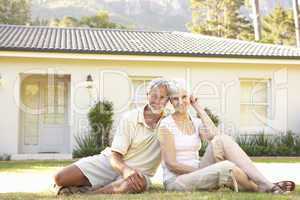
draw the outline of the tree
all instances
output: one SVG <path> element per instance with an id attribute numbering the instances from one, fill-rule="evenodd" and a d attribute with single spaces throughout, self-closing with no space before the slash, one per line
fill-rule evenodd
<path id="1" fill-rule="evenodd" d="M 279 4 L 277 4 L 275 8 L 268 14 L 270 15 L 265 16 L 262 21 L 263 29 L 262 35 L 263 37 L 261 41 L 264 42 L 279 44 L 290 45 L 294 45 L 295 43 L 295 27 L 293 19 L 293 13 L 291 9 L 285 9 Z"/>
<path id="2" fill-rule="evenodd" d="M 31 1 L 29 0 L 0 0 L 0 24 L 5 24 L 24 25 L 30 23 L 31 14 L 30 11 L 31 5 Z"/>
<path id="3" fill-rule="evenodd" d="M 101 10 L 94 16 L 85 16 L 80 19 L 80 25 L 83 26 L 87 26 L 93 28 L 124 28 L 126 27 L 117 24 L 110 21 L 110 18 L 108 12 L 103 10 Z"/>
<path id="4" fill-rule="evenodd" d="M 37 17 L 38 18 L 36 18 L 30 22 L 30 25 L 33 26 L 48 26 L 49 24 L 49 20 Z"/>
<path id="5" fill-rule="evenodd" d="M 299 25 L 300 27 L 299 22 L 299 9 L 298 0 L 293 0 L 293 12 L 295 27 L 296 37 L 296 41 L 297 47 L 300 47 L 300 29 Z"/>
<path id="6" fill-rule="evenodd" d="M 109 16 L 109 15 L 107 11 L 100 10 L 96 15 L 92 16 L 84 16 L 79 19 L 69 16 L 64 16 L 63 19 L 56 19 L 58 18 L 53 19 L 49 22 L 49 26 L 56 27 L 81 27 L 100 28 L 115 28 L 124 29 L 127 27 L 111 22 Z"/>
<path id="7" fill-rule="evenodd" d="M 243 4 L 243 0 L 191 0 L 192 14 L 192 22 L 188 24 L 188 28 L 191 32 L 198 33 L 215 36 L 229 38 L 235 38 L 240 39 L 251 40 L 253 33 L 253 28 L 251 24 L 248 19 L 240 14 L 240 8 Z"/>
<path id="8" fill-rule="evenodd" d="M 76 18 L 69 16 L 64 16 L 63 19 L 60 20 L 58 24 L 59 27 L 77 27 L 81 24 L 79 22 Z"/>

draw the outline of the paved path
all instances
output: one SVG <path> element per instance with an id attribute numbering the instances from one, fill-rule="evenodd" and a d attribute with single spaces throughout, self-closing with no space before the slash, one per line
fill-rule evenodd
<path id="1" fill-rule="evenodd" d="M 0 173 L 0 193 L 9 192 L 38 192 L 49 191 L 51 187 L 52 183 L 52 178 L 55 171 L 43 171 L 45 172 L 31 173 L 33 172 L 19 173 Z M 282 163 L 270 164 L 260 163 L 255 165 L 260 169 L 263 174 L 273 182 L 281 180 L 291 180 L 295 181 L 300 186 L 300 163 L 292 164 L 288 164 Z M 162 177 L 162 171 L 160 167 L 156 174 L 151 180 L 155 183 L 161 183 Z"/>

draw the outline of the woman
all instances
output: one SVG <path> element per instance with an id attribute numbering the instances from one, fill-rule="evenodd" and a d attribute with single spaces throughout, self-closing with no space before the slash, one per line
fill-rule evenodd
<path id="1" fill-rule="evenodd" d="M 169 89 L 170 97 L 170 101 L 174 108 L 175 112 L 171 115 L 162 120 L 159 130 L 160 134 L 161 149 L 163 162 L 162 161 L 164 185 L 167 190 L 184 191 L 188 191 L 198 189 L 206 190 L 217 189 L 223 186 L 231 188 L 238 192 L 238 188 L 249 191 L 266 192 L 271 192 L 275 194 L 282 194 L 294 190 L 295 184 L 291 181 L 284 181 L 273 184 L 264 177 L 258 170 L 243 150 L 229 136 L 220 134 L 218 130 L 199 103 L 193 96 L 189 96 L 183 85 L 178 82 L 172 81 Z M 199 163 L 198 154 L 198 150 L 202 140 L 207 140 L 209 144 L 201 161 Z M 190 105 L 194 108 L 200 118 L 191 117 L 188 112 Z"/>

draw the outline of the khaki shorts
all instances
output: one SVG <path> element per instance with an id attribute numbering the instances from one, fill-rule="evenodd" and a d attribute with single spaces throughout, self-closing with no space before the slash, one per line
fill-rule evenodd
<path id="1" fill-rule="evenodd" d="M 110 163 L 110 159 L 109 156 L 105 155 L 101 153 L 101 154 L 96 155 L 84 158 L 81 159 L 74 163 L 82 172 L 87 178 L 92 186 L 93 188 L 97 188 L 105 186 L 113 182 L 122 178 L 112 167 Z M 150 178 L 146 175 L 144 175 L 146 182 L 146 190 L 148 190 L 151 185 L 151 183 Z"/>
<path id="2" fill-rule="evenodd" d="M 236 185 L 236 182 L 232 174 L 232 170 L 235 166 L 235 164 L 229 161 L 222 161 L 217 163 L 216 163 L 188 174 L 180 175 L 173 179 L 169 180 L 164 183 L 166 190 L 171 191 L 182 191 L 203 190 L 211 190 L 226 186 L 229 187 Z"/>

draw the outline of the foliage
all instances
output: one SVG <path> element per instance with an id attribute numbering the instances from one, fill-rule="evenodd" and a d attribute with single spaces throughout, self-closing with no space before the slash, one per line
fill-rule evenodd
<path id="1" fill-rule="evenodd" d="M 253 28 L 249 20 L 245 17 L 240 14 L 240 9 L 243 4 L 243 0 L 191 0 L 192 12 L 192 22 L 188 24 L 188 28 L 191 32 L 196 33 L 202 33 L 200 34 L 215 36 L 227 38 L 232 38 L 248 40 L 252 40 L 254 35 L 253 32 Z"/>
<path id="2" fill-rule="evenodd" d="M 29 0 L 0 0 L 0 24 L 5 24 L 24 25 L 30 23 L 31 14 L 30 10 L 31 6 L 31 1 Z"/>
<path id="3" fill-rule="evenodd" d="M 95 155 L 95 154 L 99 154 L 103 149 L 97 145 L 95 138 L 95 135 L 88 133 L 90 134 L 76 136 L 75 139 L 77 146 L 73 151 L 73 156 L 74 158 L 78 158 Z"/>
<path id="4" fill-rule="evenodd" d="M 113 107 L 112 103 L 107 101 L 101 102 L 99 101 L 95 106 L 91 108 L 88 115 L 90 127 L 92 128 L 91 133 L 95 135 L 96 137 L 96 142 L 99 147 L 107 147 L 109 144 L 109 134 L 112 126 L 113 120 L 112 121 L 113 113 Z"/>
<path id="5" fill-rule="evenodd" d="M 246 153 L 250 156 L 300 156 L 300 150 L 299 146 L 300 142 L 300 136 L 293 133 L 293 132 L 290 131 L 286 133 L 288 134 L 278 136 L 274 135 L 266 135 L 265 133 L 261 133 L 257 135 L 246 135 L 237 137 L 236 140 L 237 142 Z"/>
<path id="6" fill-rule="evenodd" d="M 49 23 L 49 26 L 56 27 L 81 27 L 100 28 L 106 28 L 123 29 L 127 27 L 115 23 L 110 20 L 109 14 L 108 12 L 104 10 L 99 10 L 96 15 L 90 16 L 84 16 L 79 19 L 69 16 L 65 16 L 61 19 L 56 18 L 51 20 Z"/>
<path id="7" fill-rule="evenodd" d="M 262 33 L 263 38 L 261 42 L 265 42 L 277 44 L 291 45 L 295 45 L 296 41 L 295 40 L 295 28 L 293 16 L 293 13 L 291 9 L 284 9 L 281 5 L 277 4 L 277 5 L 269 15 L 265 16 L 262 21 L 263 28 Z"/>
<path id="8" fill-rule="evenodd" d="M 204 109 L 207 114 L 213 122 L 216 127 L 218 127 L 218 126 L 220 122 L 219 117 L 218 116 L 213 114 L 210 109 L 206 108 Z"/>
<path id="9" fill-rule="evenodd" d="M 236 141 L 245 152 L 250 156 L 300 156 L 300 136 L 290 131 L 285 134 L 279 135 L 268 135 L 263 132 L 256 135 L 241 135 L 235 138 Z M 205 142 L 203 142 L 202 147 L 199 151 L 199 155 L 201 156 L 203 155 L 208 144 Z"/>
<path id="10" fill-rule="evenodd" d="M 7 154 L 0 154 L 0 161 L 7 161 L 11 160 L 11 155 Z"/>
<path id="11" fill-rule="evenodd" d="M 93 106 L 90 110 L 88 114 L 89 124 L 91 129 L 89 133 L 82 136 L 76 136 L 75 139 L 77 143 L 77 146 L 73 152 L 73 157 L 77 158 L 82 157 L 98 154 L 106 147 L 109 145 L 109 136 L 113 121 L 112 119 L 113 115 L 113 106 L 111 102 L 106 101 L 102 102 L 100 101 Z"/>

